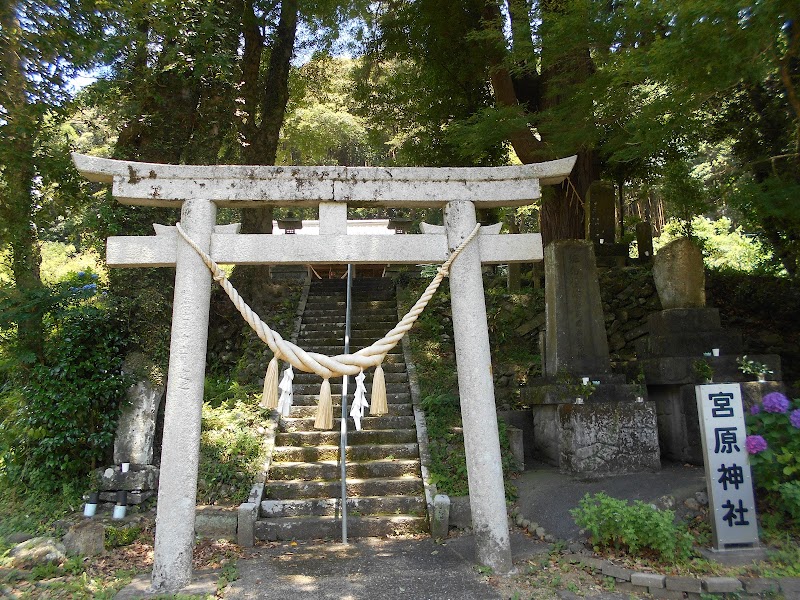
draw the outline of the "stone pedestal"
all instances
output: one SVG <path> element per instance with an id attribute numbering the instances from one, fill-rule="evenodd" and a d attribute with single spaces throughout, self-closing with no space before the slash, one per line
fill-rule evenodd
<path id="1" fill-rule="evenodd" d="M 119 466 L 97 469 L 95 473 L 95 480 L 101 503 L 106 503 L 111 507 L 116 500 L 118 491 L 126 491 L 128 505 L 138 505 L 156 496 L 158 488 L 159 476 L 159 469 L 152 465 L 137 465 L 131 464 L 129 472 L 122 472 Z"/>
<path id="2" fill-rule="evenodd" d="M 760 401 L 763 395 L 772 391 L 782 391 L 780 357 L 776 355 L 747 355 L 750 359 L 763 363 L 772 371 L 765 382 L 752 381 L 753 377 L 743 375 L 739 370 L 737 360 L 743 353 L 743 341 L 740 331 L 722 329 L 718 308 L 673 308 L 649 315 L 648 324 L 650 335 L 641 341 L 637 349 L 638 365 L 644 374 L 649 398 L 656 404 L 659 442 L 662 456 L 672 460 L 698 465 L 704 464 L 696 403 L 695 386 L 705 382 L 705 378 L 696 371 L 697 361 L 705 361 L 712 369 L 714 382 L 741 382 L 745 406 L 748 407 Z M 719 356 L 713 356 L 713 349 L 719 349 Z"/>
<path id="3" fill-rule="evenodd" d="M 541 455 L 564 472 L 590 474 L 616 474 L 660 469 L 655 403 L 647 401 L 637 402 L 598 402 L 579 404 L 554 404 L 539 406 L 534 409 L 534 426 L 536 446 Z"/>
<path id="4" fill-rule="evenodd" d="M 624 376 L 611 374 L 608 347 L 593 248 L 590 241 L 565 240 L 553 243 L 545 251 L 546 287 L 546 358 L 545 377 L 533 382 L 521 392 L 522 400 L 532 404 L 535 448 L 540 457 L 556 465 L 564 472 L 587 474 L 622 473 L 656 469 L 660 467 L 655 411 L 655 404 L 646 401 L 646 393 L 637 386 L 626 384 Z M 581 383 L 588 377 L 589 384 Z"/>

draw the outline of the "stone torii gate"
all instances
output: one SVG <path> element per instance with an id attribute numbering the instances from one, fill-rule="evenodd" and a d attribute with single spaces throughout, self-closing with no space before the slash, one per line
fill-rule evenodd
<path id="1" fill-rule="evenodd" d="M 477 208 L 527 205 L 540 197 L 540 184 L 559 184 L 571 171 L 575 158 L 511 167 L 473 168 L 426 168 L 210 166 L 163 165 L 105 159 L 75 154 L 73 159 L 79 171 L 90 180 L 113 184 L 113 195 L 123 204 L 181 208 L 182 229 L 219 264 L 412 263 L 440 264 L 474 230 Z M 196 252 L 172 228 L 152 237 L 108 237 L 107 262 L 110 267 L 147 267 L 174 266 L 176 270 L 152 584 L 153 591 L 176 592 L 191 582 L 202 401 L 212 276 Z M 450 268 L 453 325 L 472 517 L 478 561 L 500 572 L 510 572 L 512 565 L 501 464 L 481 264 L 542 261 L 543 253 L 540 234 L 481 235 L 468 245 Z M 320 236 L 283 236 L 232 234 L 215 227 L 217 207 L 250 208 L 262 206 L 319 206 Z M 444 233 L 394 236 L 347 236 L 347 205 L 374 207 L 445 208 Z"/>

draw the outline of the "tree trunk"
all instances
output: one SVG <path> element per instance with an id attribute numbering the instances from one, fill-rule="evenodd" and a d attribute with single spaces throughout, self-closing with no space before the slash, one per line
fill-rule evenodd
<path id="1" fill-rule="evenodd" d="M 0 164 L 4 166 L 5 197 L 0 199 L 0 215 L 5 223 L 12 256 L 12 270 L 16 291 L 23 299 L 43 290 L 40 275 L 41 254 L 33 214 L 35 203 L 33 195 L 33 186 L 36 173 L 33 160 L 34 144 L 38 123 L 34 108 L 28 102 L 26 96 L 26 82 L 22 67 L 19 42 L 20 26 L 14 11 L 14 2 L 0 9 L 0 28 L 6 33 L 6 44 L 0 53 L 0 66 L 6 77 L 4 89 L 0 93 L 0 103 L 6 107 L 6 140 L 0 151 Z M 34 306 L 28 314 L 18 322 L 17 339 L 21 352 L 42 361 L 44 335 L 42 315 Z"/>
<path id="2" fill-rule="evenodd" d="M 283 0 L 274 41 L 269 53 L 269 62 L 265 79 L 261 84 L 260 71 L 265 41 L 259 29 L 253 5 L 248 1 L 242 20 L 244 43 L 242 68 L 244 105 L 246 114 L 242 130 L 246 143 L 243 154 L 245 164 L 268 165 L 275 164 L 282 125 L 289 96 L 288 82 L 298 22 L 299 0 Z M 231 279 L 255 311 L 263 310 L 270 304 L 268 299 L 270 276 L 268 266 L 237 266 Z M 273 212 L 272 206 L 267 208 L 243 209 L 242 214 L 242 233 L 272 234 Z"/>
<path id="3" fill-rule="evenodd" d="M 573 81 L 583 81 L 592 69 L 588 48 L 580 47 L 564 61 L 544 69 L 539 75 L 533 67 L 522 69 L 519 77 L 512 76 L 506 64 L 505 48 L 497 46 L 486 54 L 495 101 L 501 106 L 514 107 L 532 112 L 553 107 L 560 102 L 559 95 L 545 95 L 548 81 L 568 71 Z M 584 210 L 584 200 L 589 187 L 598 176 L 599 169 L 596 153 L 590 148 L 577 148 L 578 159 L 570 178 L 561 185 L 544 191 L 542 199 L 541 229 L 544 246 L 557 239 L 573 238 L 580 239 L 585 237 Z M 548 155 L 544 142 L 535 135 L 530 126 L 513 132 L 508 138 L 520 160 L 526 164 L 555 158 Z M 497 2 L 488 2 L 484 14 L 486 25 L 497 28 L 502 25 L 501 11 Z M 509 9 L 513 15 L 520 14 L 526 5 L 525 0 L 509 0 Z M 525 54 L 525 50 L 533 46 L 527 39 L 513 41 L 513 47 Z M 512 35 L 525 35 L 531 30 L 512 21 Z M 540 132 L 543 139 L 557 135 L 556 131 Z"/>

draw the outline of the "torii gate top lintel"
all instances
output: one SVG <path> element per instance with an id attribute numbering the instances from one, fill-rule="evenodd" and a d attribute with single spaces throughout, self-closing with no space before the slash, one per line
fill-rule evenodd
<path id="1" fill-rule="evenodd" d="M 73 160 L 79 172 L 90 180 L 113 184 L 113 194 L 118 201 L 127 204 L 170 207 L 178 205 L 186 198 L 202 198 L 213 201 L 219 206 L 240 206 L 244 203 L 283 206 L 315 205 L 321 202 L 344 202 L 353 206 L 442 207 L 452 200 L 469 200 L 479 208 L 528 205 L 540 197 L 540 186 L 560 183 L 569 175 L 576 160 L 575 156 L 552 161 L 524 165 L 496 167 L 368 167 L 312 166 L 174 165 L 108 159 L 73 153 Z"/>

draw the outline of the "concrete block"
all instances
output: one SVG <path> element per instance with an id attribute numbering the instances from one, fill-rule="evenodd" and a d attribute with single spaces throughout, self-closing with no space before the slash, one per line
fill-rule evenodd
<path id="1" fill-rule="evenodd" d="M 524 471 L 525 465 L 525 456 L 523 432 L 522 430 L 512 426 L 507 426 L 507 430 L 511 452 L 520 471 Z"/>
<path id="2" fill-rule="evenodd" d="M 435 539 L 443 539 L 447 537 L 449 532 L 450 510 L 450 497 L 444 494 L 438 494 L 434 497 L 433 504 L 433 512 L 430 526 L 431 528 L 431 536 Z"/>
<path id="3" fill-rule="evenodd" d="M 598 571 L 602 571 L 603 567 L 609 564 L 604 560 L 592 557 L 580 557 L 580 562 L 588 566 L 593 569 Z"/>
<path id="4" fill-rule="evenodd" d="M 701 593 L 703 592 L 702 585 L 702 580 L 694 577 L 668 577 L 666 579 L 666 589 L 675 591 Z"/>
<path id="5" fill-rule="evenodd" d="M 800 598 L 800 577 L 782 577 L 777 579 L 781 589 L 781 591 L 787 599 L 796 598 Z"/>
<path id="6" fill-rule="evenodd" d="M 450 503 L 449 522 L 451 526 L 461 529 L 472 528 L 472 523 L 471 510 L 469 496 L 462 496 L 458 497 L 450 497 Z"/>
<path id="7" fill-rule="evenodd" d="M 619 592 L 630 593 L 640 593 L 643 589 L 627 581 L 621 581 L 617 580 L 615 586 L 615 591 Z"/>
<path id="8" fill-rule="evenodd" d="M 224 509 L 209 507 L 198 507 L 195 518 L 195 533 L 199 536 L 214 539 L 225 539 L 233 541 L 237 540 L 238 511 L 229 509 Z"/>
<path id="9" fill-rule="evenodd" d="M 607 563 L 602 567 L 602 573 L 607 576 L 613 577 L 620 580 L 625 581 L 630 581 L 631 579 L 632 570 Z"/>
<path id="10" fill-rule="evenodd" d="M 737 592 L 742 590 L 742 584 L 737 578 L 729 577 L 707 577 L 703 579 L 703 586 L 708 593 L 720 593 Z"/>
<path id="11" fill-rule="evenodd" d="M 749 594 L 765 594 L 777 592 L 780 588 L 780 585 L 777 580 L 766 578 L 742 578 L 741 583 L 742 581 L 745 591 Z"/>
<path id="12" fill-rule="evenodd" d="M 651 588 L 664 588 L 665 586 L 666 577 L 663 575 L 648 573 L 640 573 L 636 572 L 631 574 L 631 583 L 635 585 Z"/>
<path id="13" fill-rule="evenodd" d="M 656 599 L 669 600 L 684 600 L 684 596 L 682 591 L 671 590 L 662 588 L 648 588 L 648 591 L 651 596 Z"/>
<path id="14" fill-rule="evenodd" d="M 253 547 L 255 539 L 255 523 L 257 519 L 259 506 L 257 503 L 245 502 L 240 505 L 237 514 L 237 543 L 243 547 Z"/>

